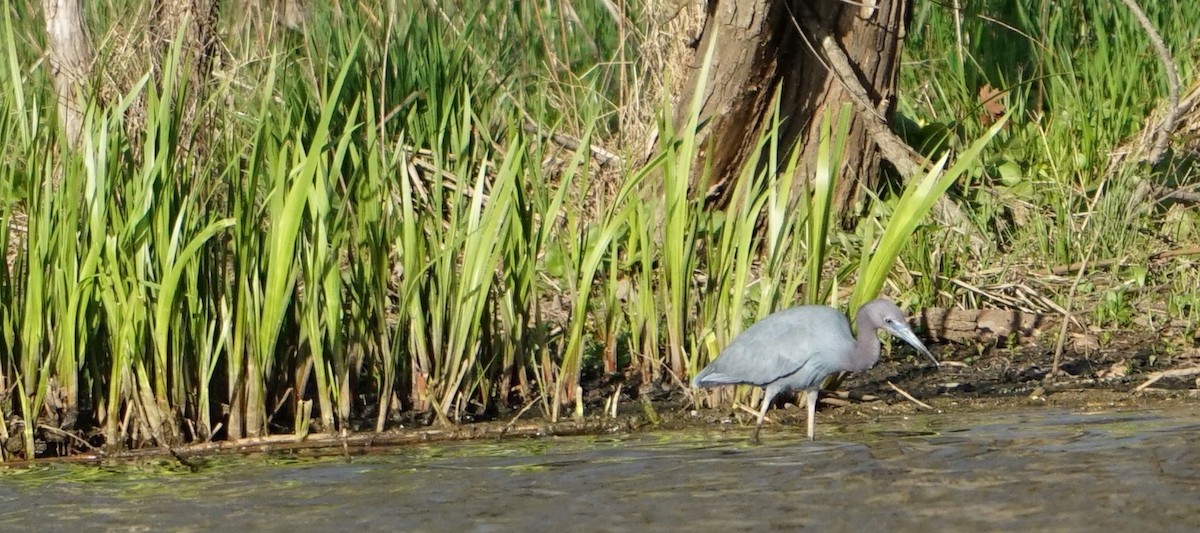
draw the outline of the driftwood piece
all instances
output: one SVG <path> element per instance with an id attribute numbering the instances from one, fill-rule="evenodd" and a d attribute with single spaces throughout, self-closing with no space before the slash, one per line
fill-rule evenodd
<path id="1" fill-rule="evenodd" d="M 1043 316 L 1019 311 L 995 309 L 979 309 L 975 310 L 931 308 L 922 311 L 915 319 L 916 324 L 926 331 L 930 339 L 940 342 L 946 341 L 955 342 L 980 341 L 987 342 L 1002 341 L 1010 339 L 1018 341 L 1038 336 L 1047 321 Z"/>

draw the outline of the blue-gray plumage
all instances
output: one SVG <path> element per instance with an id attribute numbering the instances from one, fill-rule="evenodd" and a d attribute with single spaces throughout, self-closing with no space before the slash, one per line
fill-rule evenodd
<path id="1" fill-rule="evenodd" d="M 776 395 L 785 391 L 805 391 L 807 399 L 809 440 L 814 439 L 815 409 L 819 388 L 826 377 L 837 372 L 868 370 L 878 361 L 881 347 L 876 330 L 884 330 L 898 337 L 928 356 L 937 365 L 937 361 L 911 330 L 903 313 L 896 305 L 885 299 L 876 299 L 862 306 L 857 314 L 858 339 L 852 335 L 848 318 L 833 307 L 818 305 L 799 306 L 774 313 L 749 327 L 734 339 L 721 353 L 718 358 L 698 373 L 692 381 L 693 386 L 707 388 L 725 385 L 748 384 L 764 388 L 765 392 L 753 438 L 756 443 L 766 412 Z"/>

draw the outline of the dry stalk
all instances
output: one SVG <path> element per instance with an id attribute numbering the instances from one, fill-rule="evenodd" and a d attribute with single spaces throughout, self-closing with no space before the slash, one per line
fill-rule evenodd
<path id="1" fill-rule="evenodd" d="M 907 392 L 890 381 L 886 381 L 889 387 L 908 400 L 921 407 L 928 410 L 935 410 L 933 407 L 917 399 Z"/>
<path id="2" fill-rule="evenodd" d="M 1069 289 L 1064 312 L 1064 319 L 1061 326 L 1056 344 L 1052 365 L 1048 377 L 1055 377 L 1060 371 L 1060 365 L 1068 327 L 1073 318 L 1071 311 L 1077 289 L 1082 280 L 1088 263 L 1100 239 L 1093 239 L 1085 254 L 1082 262 L 1074 281 Z M 1089 205 L 1087 214 L 1080 229 L 1080 233 L 1085 231 L 1095 211 L 1096 206 L 1105 188 L 1106 181 L 1100 183 Z"/>
<path id="3" fill-rule="evenodd" d="M 1193 367 L 1168 370 L 1154 373 L 1144 382 L 1134 389 L 1136 391 L 1145 391 L 1149 386 L 1163 378 L 1170 377 L 1187 377 L 1196 375 L 1200 375 L 1200 365 Z"/>
<path id="4" fill-rule="evenodd" d="M 1170 135 L 1174 132 L 1180 113 L 1180 84 L 1177 69 L 1169 50 L 1161 36 L 1135 0 L 1122 0 L 1146 32 L 1159 57 L 1167 76 L 1169 96 L 1167 112 L 1161 123 L 1154 133 L 1155 139 L 1150 150 L 1145 159 L 1149 164 L 1154 165 L 1161 161 L 1169 142 Z"/>

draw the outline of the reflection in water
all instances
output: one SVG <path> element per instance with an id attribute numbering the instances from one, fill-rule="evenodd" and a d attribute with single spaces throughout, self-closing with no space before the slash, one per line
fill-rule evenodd
<path id="1" fill-rule="evenodd" d="M 695 531 L 789 529 L 803 526 L 836 531 L 867 530 L 1196 530 L 1200 518 L 1200 417 L 1186 411 L 1085 414 L 1047 411 L 979 415 L 974 420 L 945 415 L 882 421 L 876 426 L 829 427 L 816 442 L 805 441 L 803 431 L 777 429 L 761 446 L 750 446 L 745 428 L 725 433 L 676 433 L 419 446 L 346 462 L 331 459 L 309 460 L 220 459 L 197 474 L 138 468 L 51 468 L 0 472 L 0 531 L 37 526 L 39 530 L 196 530 L 313 531 L 335 526 L 348 531 L 481 531 L 542 530 L 552 525 L 582 530 L 636 531 L 687 528 Z"/>

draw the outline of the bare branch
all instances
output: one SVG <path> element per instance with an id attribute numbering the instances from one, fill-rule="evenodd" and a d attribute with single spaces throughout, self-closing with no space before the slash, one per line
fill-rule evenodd
<path id="1" fill-rule="evenodd" d="M 1130 9 L 1135 17 L 1146 32 L 1157 53 L 1167 75 L 1169 95 L 1169 105 L 1158 131 L 1150 153 L 1146 156 L 1146 161 L 1152 165 L 1160 162 L 1166 150 L 1170 135 L 1173 133 L 1180 114 L 1180 84 L 1176 67 L 1169 50 L 1161 36 L 1135 0 L 1121 0 Z"/>
<path id="2" fill-rule="evenodd" d="M 810 35 L 820 43 L 827 66 L 851 96 L 872 138 L 880 149 L 880 153 L 906 178 L 921 173 L 927 164 L 926 160 L 893 132 L 879 109 L 874 106 L 866 89 L 860 82 L 846 53 L 835 40 L 830 32 L 815 22 L 818 18 L 805 3 L 798 3 L 799 13 L 792 16 L 792 21 L 802 35 Z"/>

